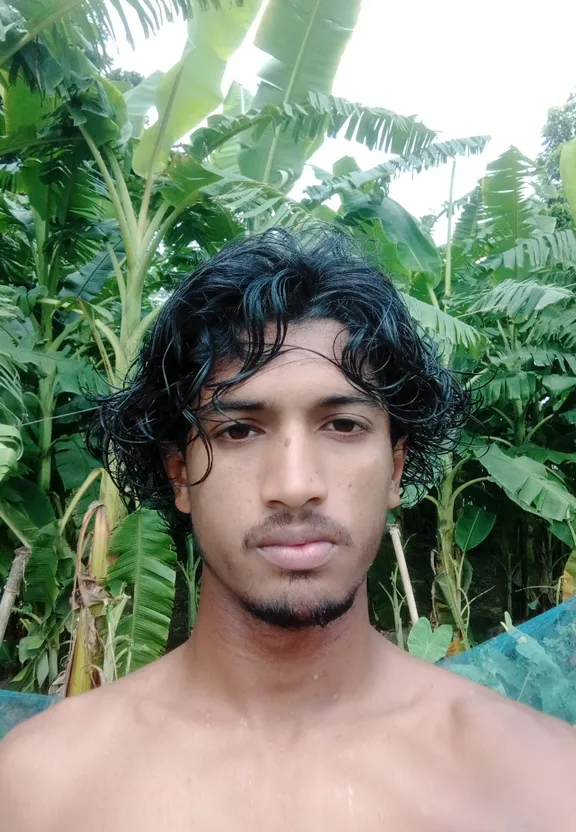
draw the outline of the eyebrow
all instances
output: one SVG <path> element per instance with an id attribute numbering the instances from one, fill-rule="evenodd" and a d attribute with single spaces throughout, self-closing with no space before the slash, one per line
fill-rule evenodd
<path id="1" fill-rule="evenodd" d="M 312 405 L 312 410 L 317 410 L 354 405 L 361 405 L 366 406 L 379 412 L 383 411 L 383 405 L 373 398 L 366 395 L 335 394 L 316 400 Z M 275 410 L 274 406 L 264 400 L 231 400 L 221 399 L 219 402 L 219 407 L 213 404 L 208 406 L 206 413 L 211 413 L 220 411 L 237 412 L 260 412 L 268 410 Z"/>

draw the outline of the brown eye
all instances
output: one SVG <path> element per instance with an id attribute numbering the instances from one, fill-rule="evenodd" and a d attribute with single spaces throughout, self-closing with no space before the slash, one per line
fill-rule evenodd
<path id="1" fill-rule="evenodd" d="M 253 429 L 250 425 L 239 423 L 229 426 L 218 435 L 223 436 L 233 441 L 241 441 L 248 438 Z"/>
<path id="2" fill-rule="evenodd" d="M 364 430 L 364 426 L 354 420 L 341 418 L 332 420 L 329 424 L 333 425 L 336 432 L 343 433 L 348 433 L 348 434 L 356 432 L 355 429 Z"/>

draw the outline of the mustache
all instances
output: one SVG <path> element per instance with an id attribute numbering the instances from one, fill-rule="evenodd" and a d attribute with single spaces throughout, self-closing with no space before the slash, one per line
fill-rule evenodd
<path id="1" fill-rule="evenodd" d="M 253 548 L 258 545 L 258 541 L 266 534 L 276 530 L 296 525 L 304 525 L 317 532 L 332 536 L 339 545 L 353 546 L 352 536 L 342 525 L 321 514 L 311 511 L 302 512 L 296 515 L 288 511 L 282 511 L 267 518 L 259 525 L 249 530 L 244 537 L 243 543 L 245 548 Z"/>

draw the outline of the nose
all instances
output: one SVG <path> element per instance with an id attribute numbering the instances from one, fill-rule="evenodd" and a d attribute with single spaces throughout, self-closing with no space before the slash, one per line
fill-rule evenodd
<path id="1" fill-rule="evenodd" d="M 269 451 L 264 456 L 261 477 L 261 499 L 265 505 L 272 508 L 285 507 L 293 509 L 300 509 L 308 504 L 319 505 L 323 503 L 327 495 L 326 479 L 321 470 L 315 449 L 311 440 L 307 438 L 303 430 L 292 429 L 270 441 Z"/>

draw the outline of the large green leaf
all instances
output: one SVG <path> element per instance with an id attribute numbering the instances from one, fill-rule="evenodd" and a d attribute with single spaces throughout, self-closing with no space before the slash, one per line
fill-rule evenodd
<path id="1" fill-rule="evenodd" d="M 411 315 L 428 332 L 449 355 L 454 347 L 462 347 L 476 353 L 485 345 L 485 338 L 478 330 L 434 306 L 409 295 L 401 293 Z"/>
<path id="2" fill-rule="evenodd" d="M 520 239 L 515 247 L 493 256 L 487 258 L 483 263 L 496 271 L 502 267 L 513 270 L 524 269 L 528 263 L 531 270 L 541 270 L 557 264 L 561 265 L 565 268 L 576 266 L 576 236 L 571 229 L 564 229 L 553 233 L 543 234 L 527 239 Z"/>
<path id="3" fill-rule="evenodd" d="M 544 465 L 526 456 L 513 456 L 502 452 L 496 444 L 491 444 L 484 448 L 476 446 L 474 452 L 479 462 L 487 471 L 495 483 L 501 487 L 509 497 L 523 509 L 547 520 L 562 521 L 573 517 L 576 510 L 576 499 L 555 476 L 548 472 Z"/>
<path id="4" fill-rule="evenodd" d="M 566 452 L 540 446 L 530 442 L 528 442 L 516 447 L 515 452 L 518 454 L 525 455 L 541 463 L 552 462 L 556 465 L 560 465 L 564 463 L 576 463 L 576 453 Z"/>
<path id="5" fill-rule="evenodd" d="M 563 146 L 560 153 L 560 173 L 565 194 L 575 223 L 576 223 L 576 139 L 572 139 Z"/>
<path id="6" fill-rule="evenodd" d="M 175 161 L 170 167 L 168 183 L 162 192 L 165 199 L 175 206 L 185 204 L 190 205 L 205 198 L 209 200 L 212 207 L 218 206 L 230 215 L 231 221 L 235 217 L 261 230 L 270 225 L 281 225 L 289 228 L 303 225 L 313 220 L 312 215 L 297 202 L 271 186 L 235 174 L 231 171 L 221 171 L 193 157 L 187 157 Z"/>
<path id="7" fill-rule="evenodd" d="M 394 147 L 409 153 L 415 148 L 420 148 L 430 143 L 436 134 L 415 118 L 402 116 L 389 110 L 354 103 L 338 97 L 311 92 L 306 99 L 296 106 L 281 103 L 277 105 L 268 104 L 259 110 L 253 108 L 243 115 L 232 116 L 218 113 L 208 117 L 206 126 L 200 127 L 192 133 L 189 149 L 190 154 L 205 160 L 229 142 L 235 143 L 239 135 L 249 133 L 253 136 L 262 136 L 267 129 L 278 130 L 280 135 L 298 144 L 316 143 L 326 136 L 335 138 L 345 127 L 345 137 L 349 140 L 354 140 L 371 149 L 389 150 Z M 289 177 L 284 174 L 281 178 L 285 191 Z"/>
<path id="8" fill-rule="evenodd" d="M 329 94 L 342 54 L 354 28 L 361 4 L 359 0 L 270 0 L 255 39 L 255 45 L 271 57 L 260 73 L 261 81 L 254 100 L 254 107 L 259 110 L 266 105 L 296 105 L 307 100 L 311 92 Z M 314 151 L 321 141 L 301 141 L 297 143 L 269 127 L 261 135 L 253 133 L 245 142 L 245 148 L 239 156 L 240 171 L 250 178 L 279 186 L 286 180 L 291 182 L 300 177 L 305 162 Z"/>
<path id="9" fill-rule="evenodd" d="M 416 152 L 390 159 L 390 165 L 394 168 L 396 173 L 417 172 L 440 166 L 458 157 L 476 155 L 483 153 L 490 138 L 489 136 L 473 136 L 455 139 L 432 143 Z"/>
<path id="10" fill-rule="evenodd" d="M 55 463 L 62 482 L 66 491 L 74 491 L 82 485 L 93 469 L 98 467 L 97 461 L 88 451 L 82 434 L 77 433 L 70 436 L 61 436 L 55 444 Z"/>
<path id="11" fill-rule="evenodd" d="M 415 219 L 400 204 L 388 197 L 372 198 L 359 192 L 355 195 L 347 194 L 346 207 L 352 208 L 352 214 L 362 220 L 378 219 L 388 240 L 397 245 L 398 259 L 408 271 L 423 273 L 439 279 L 441 271 L 441 260 L 438 251 L 428 236 L 421 231 Z"/>
<path id="12" fill-rule="evenodd" d="M 442 624 L 433 631 L 429 620 L 422 616 L 413 626 L 408 636 L 407 643 L 408 649 L 411 654 L 425 661 L 434 663 L 445 657 L 453 637 L 453 628 L 448 624 Z"/>
<path id="13" fill-rule="evenodd" d="M 110 250 L 107 245 L 90 261 L 77 270 L 67 275 L 59 293 L 59 297 L 74 297 L 89 301 L 94 299 L 100 292 L 104 284 L 114 272 L 114 265 L 110 254 Z M 125 252 L 123 239 L 115 227 L 109 236 L 108 242 L 116 258 L 120 263 L 123 259 Z"/>
<path id="14" fill-rule="evenodd" d="M 493 289 L 485 293 L 468 308 L 470 313 L 488 314 L 494 317 L 506 317 L 514 319 L 525 320 L 534 313 L 542 310 L 549 306 L 572 299 L 574 295 L 571 290 L 559 285 L 543 284 L 535 280 L 530 280 L 518 282 L 508 278 Z"/>
<path id="15" fill-rule="evenodd" d="M 237 82 L 233 82 L 224 101 L 222 114 L 224 118 L 235 118 L 243 116 L 251 109 L 253 97 L 250 91 Z M 238 135 L 220 146 L 211 156 L 211 161 L 218 169 L 230 171 L 236 174 L 240 174 L 238 159 L 241 147 L 241 143 Z"/>
<path id="16" fill-rule="evenodd" d="M 90 390 L 101 390 L 102 385 L 92 365 L 87 362 L 69 356 L 62 352 L 43 352 L 19 346 L 14 348 L 13 355 L 16 360 L 24 364 L 31 364 L 39 368 L 44 375 L 56 373 L 59 391 L 80 394 Z"/>
<path id="17" fill-rule="evenodd" d="M 155 86 L 155 103 L 158 113 L 158 120 L 143 131 L 133 159 L 133 170 L 143 178 L 163 168 L 167 161 L 171 147 L 198 124 L 223 101 L 221 86 L 227 61 L 240 45 L 261 5 L 263 0 L 245 0 L 241 8 L 236 5 L 223 6 L 219 11 L 209 10 L 194 17 L 188 25 L 188 39 L 182 58 Z"/>
<path id="18" fill-rule="evenodd" d="M 556 342 L 566 349 L 573 349 L 576 345 L 576 309 L 572 303 L 567 309 L 562 309 L 558 305 L 554 305 L 541 311 L 535 319 L 528 322 L 531 328 L 530 338 L 532 344 L 537 344 L 543 341 Z"/>
<path id="19" fill-rule="evenodd" d="M 36 138 L 38 130 L 43 126 L 43 119 L 51 111 L 54 102 L 39 92 L 31 89 L 20 75 L 11 83 L 0 74 L 0 88 L 2 96 L 6 138 L 0 139 L 0 152 L 2 152 L 2 144 L 11 141 L 28 141 Z"/>
<path id="20" fill-rule="evenodd" d="M 471 137 L 467 138 L 429 144 L 422 147 L 416 152 L 403 156 L 396 156 L 369 169 L 363 171 L 355 164 L 351 170 L 337 174 L 335 169 L 333 177 L 316 167 L 312 166 L 318 178 L 322 179 L 322 185 L 312 185 L 305 189 L 311 204 L 324 202 L 336 193 L 340 193 L 387 181 L 396 175 L 408 171 L 417 172 L 443 164 L 459 155 L 474 155 L 482 152 L 488 139 L 487 137 Z"/>
<path id="21" fill-rule="evenodd" d="M 484 406 L 514 402 L 519 402 L 524 406 L 535 397 L 540 388 L 540 376 L 533 372 L 498 370 L 495 375 L 493 368 L 488 368 L 474 379 L 473 389 Z"/>
<path id="22" fill-rule="evenodd" d="M 31 554 L 26 569 L 23 596 L 25 601 L 29 602 L 42 603 L 47 611 L 52 609 L 57 599 L 59 589 L 60 565 L 68 561 L 67 573 L 70 574 L 70 567 L 74 557 L 65 541 L 60 535 L 57 522 L 53 522 L 38 530 L 31 539 Z"/>
<path id="23" fill-rule="evenodd" d="M 131 88 L 124 93 L 124 97 L 126 102 L 128 117 L 131 124 L 133 138 L 139 139 L 146 124 L 146 118 L 150 110 L 155 104 L 157 86 L 164 77 L 164 73 L 158 70 L 146 78 L 139 84 Z"/>
<path id="24" fill-rule="evenodd" d="M 20 379 L 17 369 L 8 356 L 0 353 L 0 482 L 14 472 L 23 452 L 23 444 L 20 430 L 26 411 Z"/>
<path id="25" fill-rule="evenodd" d="M 455 538 L 457 544 L 464 553 L 476 547 L 486 538 L 493 528 L 497 516 L 480 507 L 467 504 L 464 507 L 456 523 Z"/>
<path id="26" fill-rule="evenodd" d="M 108 573 L 108 582 L 127 584 L 132 596 L 132 608 L 130 614 L 121 620 L 117 635 L 125 638 L 125 650 L 119 663 L 125 673 L 147 664 L 162 655 L 166 647 L 174 598 L 176 556 L 171 544 L 171 540 L 158 513 L 141 507 L 135 513 L 128 515 L 114 533 L 110 545 L 111 554 L 118 556 Z"/>
<path id="27" fill-rule="evenodd" d="M 194 10 L 199 11 L 208 7 L 220 8 L 221 0 L 109 0 L 89 0 L 20 0 L 15 8 L 4 3 L 0 7 L 0 67 L 7 65 L 12 58 L 20 52 L 20 62 L 27 61 L 31 63 L 34 52 L 46 61 L 39 46 L 52 53 L 50 57 L 66 64 L 83 51 L 99 46 L 105 53 L 108 46 L 108 40 L 115 37 L 119 27 L 130 44 L 134 48 L 134 23 L 130 24 L 126 13 L 129 9 L 147 38 L 165 22 L 173 20 L 178 14 L 188 18 Z M 117 16 L 109 14 L 113 8 Z M 236 0 L 240 6 L 244 0 Z"/>
<path id="28" fill-rule="evenodd" d="M 502 363 L 516 365 L 522 368 L 532 369 L 532 367 L 540 369 L 544 368 L 551 369 L 557 367 L 563 372 L 568 371 L 576 376 L 576 353 L 563 349 L 557 346 L 544 343 L 536 347 L 524 346 L 501 354 Z M 531 321 L 526 325 L 532 327 Z"/>
<path id="29" fill-rule="evenodd" d="M 16 545 L 21 545 L 24 540 L 30 545 L 31 553 L 27 566 L 23 590 L 24 601 L 43 604 L 46 613 L 52 609 L 58 595 L 58 580 L 60 563 L 72 557 L 70 551 L 65 542 L 60 536 L 53 509 L 44 491 L 32 481 L 19 478 L 12 478 L 0 486 L 0 511 L 2 518 L 17 537 Z"/>
<path id="30" fill-rule="evenodd" d="M 9 520 L 11 525 L 16 528 L 31 542 L 40 530 L 55 520 L 54 510 L 45 492 L 34 481 L 15 476 L 0 485 L 0 506 L 2 511 Z"/>
<path id="31" fill-rule="evenodd" d="M 494 161 L 488 164 L 487 171 L 482 183 L 482 192 L 487 221 L 494 241 L 492 250 L 500 252 L 513 248 L 519 239 L 531 237 L 535 227 L 534 210 L 529 189 L 530 179 L 534 172 L 533 164 L 516 147 L 511 147 Z"/>

